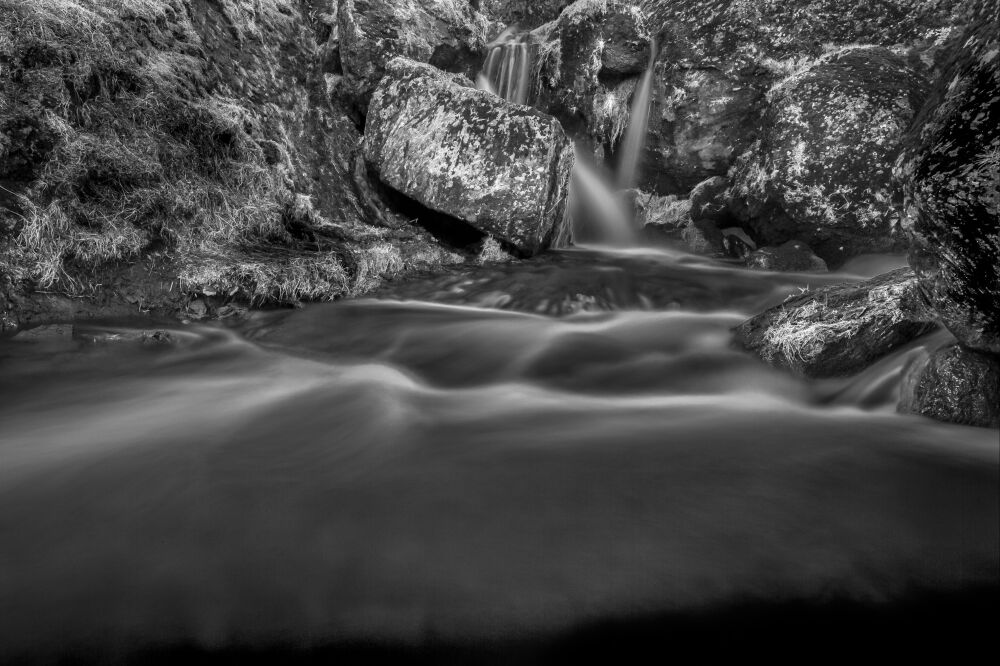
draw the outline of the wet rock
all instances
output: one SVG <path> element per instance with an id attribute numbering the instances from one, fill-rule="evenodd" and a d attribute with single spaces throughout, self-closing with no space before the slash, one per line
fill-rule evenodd
<path id="1" fill-rule="evenodd" d="M 63 345 L 71 342 L 74 335 L 74 328 L 72 324 L 47 324 L 19 331 L 18 333 L 11 338 L 14 341 L 19 342 L 52 345 Z"/>
<path id="2" fill-rule="evenodd" d="M 960 38 L 952 60 L 907 137 L 905 149 L 897 166 L 897 176 L 903 185 L 907 215 L 906 223 L 912 238 L 909 260 L 918 278 L 921 291 L 944 325 L 967 347 L 1000 354 L 1000 146 L 1000 27 L 993 3 L 980 3 L 972 28 Z M 987 7 L 994 7 L 992 18 L 987 17 Z"/>
<path id="3" fill-rule="evenodd" d="M 792 240 L 780 246 L 766 246 L 750 253 L 746 258 L 746 263 L 749 268 L 757 270 L 780 271 L 813 272 L 824 272 L 828 270 L 825 262 L 814 254 L 808 246 L 802 242 Z"/>
<path id="4" fill-rule="evenodd" d="M 934 329 L 936 325 L 922 320 L 914 313 L 911 304 L 916 297 L 915 277 L 908 267 L 884 274 L 858 284 L 827 287 L 799 295 L 746 321 L 734 330 L 737 345 L 760 356 L 767 363 L 805 377 L 828 377 L 849 375 L 863 369 L 893 349 Z"/>
<path id="5" fill-rule="evenodd" d="M 782 80 L 771 91 L 761 140 L 741 157 L 735 168 L 732 192 L 735 211 L 761 242 L 772 246 L 797 238 L 807 243 L 831 266 L 837 267 L 850 257 L 862 253 L 890 251 L 904 243 L 895 202 L 900 196 L 892 181 L 892 168 L 901 147 L 901 141 L 926 93 L 924 80 L 918 72 L 887 49 L 872 47 L 847 48 L 824 56 L 818 62 Z"/>
<path id="6" fill-rule="evenodd" d="M 574 158 L 572 145 L 556 119 L 520 105 L 510 104 L 489 93 L 475 89 L 469 81 L 404 58 L 396 58 L 387 67 L 387 75 L 373 95 L 363 146 L 365 159 L 384 184 L 431 209 L 459 219 L 530 256 L 549 246 L 562 229 L 568 184 Z"/>
<path id="7" fill-rule="evenodd" d="M 367 107 L 372 92 L 384 74 L 388 62 L 398 55 L 422 62 L 428 62 L 444 70 L 473 75 L 482 62 L 487 39 L 502 29 L 466 2 L 457 0 L 341 0 L 338 7 L 338 28 L 340 43 L 340 57 L 344 73 L 361 108 Z"/>
<path id="8" fill-rule="evenodd" d="M 969 350 L 955 343 L 938 349 L 914 362 L 905 370 L 898 408 L 899 412 L 924 415 L 941 421 L 983 427 L 1000 427 L 1000 357 Z"/>
<path id="9" fill-rule="evenodd" d="M 619 76 L 641 73 L 646 68 L 649 58 L 651 32 L 645 15 L 636 4 L 617 0 L 579 0 L 570 5 L 560 14 L 555 28 L 560 44 L 560 63 L 566 76 L 563 80 L 565 87 L 572 88 L 577 77 L 593 78 L 600 74 Z"/>

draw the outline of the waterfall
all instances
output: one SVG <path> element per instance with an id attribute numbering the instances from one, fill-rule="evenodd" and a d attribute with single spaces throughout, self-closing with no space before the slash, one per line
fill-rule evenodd
<path id="1" fill-rule="evenodd" d="M 618 186 L 622 189 L 630 188 L 635 186 L 640 161 L 646 138 L 655 59 L 657 50 L 655 39 L 650 42 L 650 55 L 647 67 L 634 93 L 629 118 L 629 122 L 621 149 L 618 172 Z"/>
<path id="2" fill-rule="evenodd" d="M 531 46 L 528 42 L 528 33 L 515 34 L 512 28 L 508 28 L 490 44 L 490 50 L 485 63 L 477 79 L 477 87 L 491 92 L 511 102 L 522 104 L 528 104 L 532 66 L 532 57 Z"/>
<path id="3" fill-rule="evenodd" d="M 622 201 L 609 186 L 608 181 L 597 169 L 589 164 L 578 149 L 571 179 L 568 205 L 573 239 L 577 242 L 606 245 L 622 246 L 634 243 L 636 239 L 636 231 L 630 214 L 626 211 Z"/>

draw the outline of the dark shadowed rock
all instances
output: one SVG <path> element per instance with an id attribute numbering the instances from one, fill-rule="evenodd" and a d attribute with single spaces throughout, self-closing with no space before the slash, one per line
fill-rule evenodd
<path id="1" fill-rule="evenodd" d="M 853 255 L 892 250 L 903 242 L 896 206 L 898 191 L 892 181 L 892 169 L 905 134 L 926 92 L 923 78 L 915 69 L 885 48 L 851 47 L 826 55 L 816 63 L 784 79 L 772 89 L 760 142 L 743 155 L 735 168 L 732 193 L 736 211 L 761 244 L 775 245 L 794 239 L 805 241 L 830 265 L 837 266 Z"/>
<path id="2" fill-rule="evenodd" d="M 802 242 L 793 240 L 778 246 L 767 246 L 751 252 L 746 259 L 747 265 L 750 269 L 777 271 L 817 272 L 824 272 L 828 270 L 825 262 L 814 254 L 808 246 Z"/>
<path id="3" fill-rule="evenodd" d="M 568 184 L 574 158 L 571 144 L 556 119 L 524 106 L 508 103 L 489 93 L 474 88 L 468 80 L 404 58 L 397 58 L 387 65 L 387 75 L 373 95 L 363 144 L 364 158 L 385 184 L 427 207 L 462 220 L 529 255 L 548 247 L 563 226 Z"/>
<path id="4" fill-rule="evenodd" d="M 900 412 L 924 415 L 942 421 L 975 426 L 1000 427 L 1000 358 L 994 355 L 981 353 L 966 349 L 956 343 L 941 348 L 916 360 L 905 370 L 898 408 Z"/>
<path id="5" fill-rule="evenodd" d="M 958 49 L 907 138 L 905 150 L 898 163 L 897 176 L 903 184 L 907 214 L 906 224 L 913 233 L 909 260 L 918 277 L 921 291 L 947 328 L 967 347 L 1000 354 L 1000 91 L 1000 27 L 995 3 L 980 3 L 973 27 L 958 40 Z"/>
<path id="6" fill-rule="evenodd" d="M 531 29 L 557 18 L 563 9 L 570 4 L 571 0 L 481 0 L 480 8 L 491 16 L 507 25 L 516 25 L 523 29 Z"/>
<path id="7" fill-rule="evenodd" d="M 679 71 L 670 51 L 661 51 L 656 67 L 645 160 L 647 165 L 643 185 L 660 192 L 685 193 L 705 178 L 726 173 L 736 156 L 752 143 L 757 133 L 757 125 L 763 102 L 763 93 L 760 82 L 751 83 L 734 74 L 728 74 L 714 68 L 687 68 Z"/>
<path id="8" fill-rule="evenodd" d="M 360 105 L 366 108 L 372 92 L 385 72 L 385 65 L 396 56 L 403 56 L 421 62 L 429 62 L 444 70 L 472 74 L 477 70 L 485 53 L 486 42 L 502 29 L 463 0 L 340 0 L 338 8 L 338 24 L 340 43 L 340 57 L 344 73 Z"/>
<path id="9" fill-rule="evenodd" d="M 857 284 L 827 287 L 795 297 L 748 320 L 735 329 L 737 345 L 756 354 L 769 364 L 788 369 L 796 374 L 809 377 L 828 377 L 849 375 L 864 368 L 893 349 L 935 328 L 935 324 L 919 320 L 911 304 L 915 296 L 915 279 L 912 272 L 905 267 Z"/>

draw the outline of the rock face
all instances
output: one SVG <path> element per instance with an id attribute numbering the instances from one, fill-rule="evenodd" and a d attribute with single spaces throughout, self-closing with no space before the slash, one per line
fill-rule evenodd
<path id="1" fill-rule="evenodd" d="M 736 168 L 733 191 L 737 212 L 761 244 L 779 244 L 795 238 L 810 244 L 819 256 L 835 267 L 855 254 L 893 250 L 903 241 L 894 200 L 898 198 L 892 180 L 892 169 L 901 148 L 902 139 L 926 93 L 923 77 L 909 65 L 885 48 L 857 47 L 830 53 L 815 64 L 782 80 L 771 92 L 759 145 L 742 158 Z"/>
<path id="2" fill-rule="evenodd" d="M 748 82 L 733 74 L 728 74 L 714 68 L 691 68 L 677 71 L 670 50 L 665 50 L 657 61 L 647 144 L 644 158 L 646 166 L 642 185 L 660 192 L 686 193 L 704 179 L 726 173 L 735 158 L 752 143 L 757 134 L 757 124 L 763 105 L 764 95 L 759 82 Z"/>
<path id="3" fill-rule="evenodd" d="M 403 56 L 421 62 L 428 62 L 443 70 L 472 74 L 478 69 L 485 54 L 485 43 L 503 28 L 491 21 L 464 0 L 340 0 L 338 8 L 338 28 L 340 43 L 340 58 L 344 72 L 361 107 L 366 108 L 372 92 L 385 72 L 385 65 L 396 56 Z"/>
<path id="4" fill-rule="evenodd" d="M 760 0 L 755 2 L 724 0 L 647 0 L 638 2 L 658 36 L 660 51 L 657 61 L 645 176 L 638 186 L 660 194 L 684 194 L 698 181 L 713 175 L 724 175 L 735 159 L 751 146 L 757 137 L 767 91 L 781 79 L 815 61 L 827 50 L 858 43 L 897 48 L 915 66 L 928 71 L 936 69 L 940 37 L 947 28 L 956 0 L 881 0 L 877 3 L 860 0 Z"/>
<path id="5" fill-rule="evenodd" d="M 532 29 L 557 18 L 563 9 L 570 4 L 571 0 L 480 0 L 480 6 L 486 13 L 507 25 L 516 25 L 522 29 Z"/>
<path id="6" fill-rule="evenodd" d="M 909 269 L 903 268 L 854 285 L 829 287 L 795 297 L 748 320 L 735 329 L 736 343 L 745 349 L 753 352 L 772 365 L 788 369 L 799 375 L 809 377 L 828 377 L 848 375 L 861 370 L 893 349 L 935 328 L 935 324 L 920 320 L 911 304 L 915 296 L 915 278 Z"/>
<path id="7" fill-rule="evenodd" d="M 905 372 L 898 409 L 904 413 L 919 414 L 943 421 L 982 427 L 1000 427 L 1000 360 L 994 355 L 967 350 L 956 343 L 941 348 L 911 364 Z"/>
<path id="8" fill-rule="evenodd" d="M 476 228 L 510 244 L 523 254 L 531 255 L 549 246 L 562 230 L 569 178 L 574 159 L 572 145 L 556 120 L 525 106 L 510 104 L 489 93 L 475 89 L 466 79 L 441 73 L 432 67 L 399 57 L 388 64 L 387 75 L 373 95 L 363 145 L 365 159 L 385 184 L 431 209 L 464 220 Z"/>
<path id="9" fill-rule="evenodd" d="M 906 140 L 906 148 L 898 163 L 897 176 L 903 183 L 907 221 L 912 237 L 909 261 L 918 277 L 921 291 L 946 327 L 968 348 L 1000 354 L 1000 95 L 1000 28 L 994 3 L 982 2 L 973 17 L 972 28 L 958 40 L 958 49 Z"/>

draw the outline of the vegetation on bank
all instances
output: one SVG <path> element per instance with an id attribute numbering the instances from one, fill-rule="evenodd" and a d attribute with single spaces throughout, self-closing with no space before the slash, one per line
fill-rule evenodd
<path id="1" fill-rule="evenodd" d="M 330 298 L 371 287 L 372 275 L 393 274 L 405 262 L 399 250 L 388 244 L 386 230 L 366 226 L 351 187 L 348 160 L 358 141 L 358 131 L 326 94 L 330 67 L 324 57 L 336 20 L 325 3 L 285 0 L 0 0 L 0 233 L 0 271 L 12 285 L 86 296 L 100 290 L 102 271 L 143 259 L 164 267 L 169 291 L 220 294 L 258 303 Z"/>

